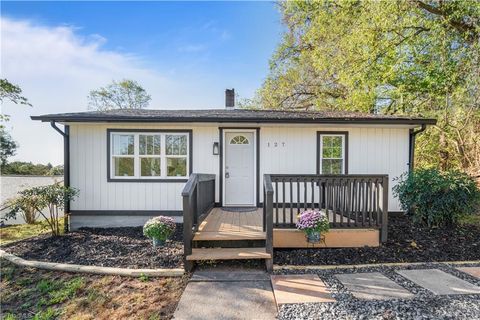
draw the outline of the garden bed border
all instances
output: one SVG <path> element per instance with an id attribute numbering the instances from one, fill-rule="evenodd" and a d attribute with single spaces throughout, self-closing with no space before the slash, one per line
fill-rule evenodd
<path id="1" fill-rule="evenodd" d="M 113 275 L 135 277 L 147 276 L 152 277 L 180 277 L 184 275 L 184 270 L 180 268 L 169 269 L 165 268 L 161 269 L 136 269 L 124 268 L 110 267 L 92 266 L 72 264 L 47 262 L 32 260 L 26 260 L 17 256 L 0 249 L 0 257 L 10 262 L 20 266 L 49 270 L 67 272 L 84 273 L 106 275 Z"/>

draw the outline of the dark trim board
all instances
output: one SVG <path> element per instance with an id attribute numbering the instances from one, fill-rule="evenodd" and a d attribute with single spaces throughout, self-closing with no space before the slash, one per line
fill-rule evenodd
<path id="1" fill-rule="evenodd" d="M 69 213 L 73 216 L 158 216 L 162 215 L 167 216 L 183 216 L 183 211 L 179 210 L 73 210 Z"/>
<path id="2" fill-rule="evenodd" d="M 63 186 L 69 188 L 70 186 L 70 126 L 65 124 L 64 125 L 64 131 L 57 127 L 55 121 L 51 121 L 51 127 L 53 128 L 62 135 L 64 143 L 64 177 Z M 64 212 L 68 214 L 65 214 L 64 217 L 64 231 L 67 232 L 69 231 L 68 215 L 70 211 L 71 200 L 64 202 Z"/>
<path id="3" fill-rule="evenodd" d="M 64 130 L 65 130 L 64 143 L 64 186 L 66 187 L 70 187 L 70 127 L 69 125 L 65 125 Z M 68 212 L 70 211 L 70 205 L 71 207 L 70 201 L 69 201 L 65 203 L 65 211 Z"/>
<path id="4" fill-rule="evenodd" d="M 106 148 L 107 156 L 107 182 L 133 182 L 150 183 L 154 182 L 177 183 L 184 183 L 188 181 L 188 176 L 187 178 L 157 179 L 131 179 L 111 178 L 110 143 L 111 145 L 110 136 L 110 132 L 134 132 L 132 133 L 141 132 L 176 133 L 187 133 L 189 138 L 189 156 L 188 154 L 189 162 L 188 175 L 190 176 L 193 171 L 193 129 L 134 129 L 108 128 L 107 131 L 107 144 Z"/>
<path id="5" fill-rule="evenodd" d="M 349 132 L 347 131 L 317 131 L 316 148 L 316 173 L 320 175 L 320 151 L 321 153 L 320 146 L 320 136 L 326 134 L 331 134 L 344 135 L 345 137 L 345 142 L 344 140 L 345 146 L 345 156 L 344 154 L 345 160 L 345 166 L 343 175 L 344 174 L 348 174 L 349 164 Z"/>
<path id="6" fill-rule="evenodd" d="M 219 127 L 219 147 L 220 151 L 219 164 L 219 205 L 223 207 L 223 183 L 224 179 L 223 168 L 223 154 L 224 150 L 223 149 L 224 145 L 223 136 L 223 131 L 232 129 L 245 130 L 256 130 L 256 204 L 259 208 L 260 200 L 259 196 L 260 194 L 260 155 L 260 127 Z"/>
<path id="7" fill-rule="evenodd" d="M 422 125 L 420 129 L 416 130 L 412 129 L 409 130 L 409 162 L 408 164 L 409 168 L 409 172 L 411 172 L 414 170 L 415 150 L 415 146 L 416 136 L 426 130 L 426 125 Z"/>

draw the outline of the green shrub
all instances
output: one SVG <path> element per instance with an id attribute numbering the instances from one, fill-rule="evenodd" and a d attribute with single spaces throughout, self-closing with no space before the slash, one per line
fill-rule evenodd
<path id="1" fill-rule="evenodd" d="M 412 215 L 415 222 L 423 223 L 429 226 L 447 226 L 456 224 L 461 217 L 475 213 L 480 202 L 480 192 L 474 180 L 466 174 L 456 171 L 442 172 L 435 169 L 421 169 L 409 174 L 405 174 L 400 177 L 399 182 L 393 189 L 395 195 L 398 196 L 402 209 Z"/>

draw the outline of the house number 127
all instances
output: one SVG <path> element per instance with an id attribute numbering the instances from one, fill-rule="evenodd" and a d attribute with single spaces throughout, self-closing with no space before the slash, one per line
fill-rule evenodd
<path id="1" fill-rule="evenodd" d="M 274 143 L 267 142 L 267 147 L 272 147 L 270 146 L 277 147 L 279 146 L 279 143 L 277 142 L 272 142 Z M 282 142 L 280 143 L 282 147 L 285 147 L 285 142 Z"/>

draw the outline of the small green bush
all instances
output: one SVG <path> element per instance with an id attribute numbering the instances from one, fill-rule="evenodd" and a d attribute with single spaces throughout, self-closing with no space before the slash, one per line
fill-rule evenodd
<path id="1" fill-rule="evenodd" d="M 475 213 L 480 202 L 480 192 L 474 180 L 466 174 L 456 171 L 442 172 L 435 169 L 421 169 L 409 174 L 404 174 L 399 178 L 399 182 L 393 189 L 395 195 L 398 196 L 402 209 L 406 211 L 413 216 L 414 221 L 418 223 L 423 223 L 431 227 L 444 226 L 449 226 L 457 223 L 461 217 Z"/>

